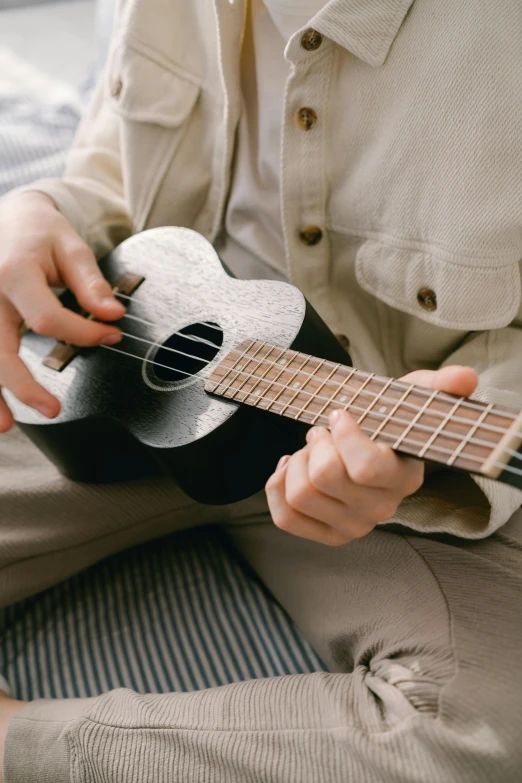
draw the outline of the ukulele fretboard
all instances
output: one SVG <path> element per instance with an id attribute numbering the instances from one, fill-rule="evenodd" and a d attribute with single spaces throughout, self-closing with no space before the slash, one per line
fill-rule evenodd
<path id="1" fill-rule="evenodd" d="M 328 426 L 328 417 L 335 410 L 341 408 L 349 411 L 366 433 L 374 440 L 385 443 L 402 453 L 494 478 L 501 474 L 522 442 L 522 414 L 510 409 L 474 401 L 376 375 L 293 351 L 248 339 L 227 355 L 214 370 L 205 386 L 207 392 L 313 425 Z"/>

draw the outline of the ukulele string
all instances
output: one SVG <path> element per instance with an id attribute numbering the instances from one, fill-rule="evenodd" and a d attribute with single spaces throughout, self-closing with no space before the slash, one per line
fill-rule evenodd
<path id="1" fill-rule="evenodd" d="M 235 305 L 235 309 L 239 310 L 243 309 L 243 311 L 247 313 L 250 320 L 256 321 L 265 324 L 273 325 L 273 320 L 265 319 L 258 315 L 254 315 L 250 309 L 246 308 L 241 308 L 240 304 L 236 302 Z M 208 321 L 203 322 L 195 322 L 194 325 L 202 324 L 208 327 L 221 332 L 222 330 L 220 326 Z M 136 303 L 135 296 L 130 296 L 115 292 L 115 297 L 121 297 L 130 301 Z"/>
<path id="2" fill-rule="evenodd" d="M 98 347 L 135 359 L 139 360 L 140 362 L 144 362 L 169 370 L 169 371 L 179 373 L 188 377 L 197 378 L 196 374 L 183 371 L 160 363 L 154 360 L 148 359 L 126 351 L 109 346 L 103 345 L 99 345 Z"/>
<path id="3" fill-rule="evenodd" d="M 365 408 L 351 403 L 347 405 L 339 405 L 335 397 L 343 388 L 349 390 L 342 384 L 338 384 L 339 388 L 332 397 L 327 398 L 321 395 L 317 395 L 303 388 L 299 389 L 277 381 L 271 381 L 267 378 L 262 379 L 255 375 L 243 371 L 235 370 L 240 375 L 245 375 L 258 381 L 264 380 L 270 385 L 281 386 L 283 391 L 288 390 L 294 392 L 294 398 L 300 394 L 305 394 L 313 398 L 335 406 L 334 410 L 359 411 L 365 416 L 372 415 L 382 419 L 388 419 L 390 422 L 409 426 L 413 422 L 402 419 L 395 414 L 390 418 L 387 413 L 383 413 L 379 410 Z M 472 437 L 461 436 L 448 432 L 439 432 L 439 435 L 459 441 L 492 449 L 499 445 L 492 442 L 486 441 Z M 373 399 L 383 402 L 387 400 L 384 395 L 380 395 L 365 389 L 355 390 L 354 398 L 360 395 L 365 394 Z M 438 429 L 414 421 L 413 427 L 431 434 L 438 433 Z M 306 410 L 308 403 L 301 407 L 289 404 L 283 404 L 283 409 L 293 408 L 299 412 L 312 413 Z M 522 461 L 522 455 L 510 448 L 503 447 L 502 451 L 517 459 Z M 245 393 L 245 398 L 255 393 L 242 388 L 236 389 L 229 385 L 229 391 Z M 417 413 L 425 411 L 420 407 L 409 404 Z M 506 434 L 510 430 L 502 428 L 496 428 L 500 434 Z M 400 401 L 392 397 L 389 407 L 394 406 Z M 436 412 L 441 418 L 445 418 L 445 414 L 434 411 L 429 411 L 429 416 Z M 467 425 L 474 424 L 473 420 L 465 419 Z M 242 402 L 234 397 L 225 397 L 233 401 Z M 322 414 L 321 418 L 328 418 Z M 404 405 L 404 400 L 399 404 Z M 217 383 L 216 388 L 221 384 Z M 481 422 L 480 427 L 484 426 Z"/>
<path id="4" fill-rule="evenodd" d="M 412 385 L 405 382 L 372 374 L 372 381 L 387 383 L 392 380 L 391 388 L 405 391 Z M 338 364 L 336 369 L 354 370 L 350 377 L 360 377 L 364 381 L 368 379 L 368 373 L 348 366 Z M 261 359 L 245 357 L 248 362 L 266 363 L 277 369 L 281 366 L 278 361 L 267 360 L 266 357 Z M 482 412 L 484 408 L 461 396 L 461 407 L 466 407 Z M 481 423 L 480 427 L 495 432 L 506 434 L 506 429 L 489 424 Z M 427 397 L 431 396 L 434 390 L 428 390 L 423 387 L 415 385 L 415 392 Z M 438 392 L 439 400 L 454 404 L 456 400 L 442 392 Z M 295 358 L 308 356 L 294 351 L 294 355 L 288 362 L 285 370 L 292 370 L 289 365 Z M 310 373 L 303 370 L 298 370 L 301 375 L 321 381 L 314 373 Z M 453 421 L 464 424 L 469 424 L 471 420 L 454 415 Z M 406 400 L 400 404 L 418 411 L 420 407 Z M 498 415 L 515 420 L 518 416 L 508 411 L 504 412 Z M 325 383 L 334 384 L 340 388 L 343 384 L 331 379 L 326 379 Z M 445 414 L 439 411 L 433 410 L 429 414 L 444 418 Z M 376 397 L 381 395 L 362 389 L 361 393 Z M 241 372 L 238 368 L 231 367 L 230 370 L 234 372 Z M 518 436 L 522 437 L 522 433 L 513 433 Z M 316 399 L 327 399 L 321 396 Z M 312 359 L 317 357 L 310 356 L 307 358 Z M 398 402 L 392 398 L 393 403 Z M 387 399 L 383 397 L 383 401 Z"/>
<path id="5" fill-rule="evenodd" d="M 213 360 L 206 360 L 201 357 L 190 354 L 183 351 L 159 344 L 155 342 L 121 331 L 121 334 L 125 337 L 136 340 L 161 349 L 167 351 L 183 356 L 194 359 L 203 364 L 208 365 Z M 175 368 L 171 368 L 172 370 L 177 369 Z"/>
<path id="6" fill-rule="evenodd" d="M 495 461 L 492 464 L 497 467 L 517 475 L 522 476 L 522 469 L 514 467 Z M 458 454 L 459 459 L 462 459 L 483 464 L 484 460 L 481 458 L 463 451 Z M 438 446 L 431 444 L 428 449 L 451 456 L 454 454 L 454 450 L 447 448 Z M 401 443 L 409 443 L 417 447 L 424 445 L 411 438 L 406 437 L 401 439 Z M 379 431 L 379 437 L 385 437 L 390 439 L 390 441 L 395 441 L 398 437 L 384 431 Z M 372 429 L 366 425 L 360 424 L 361 429 L 370 435 L 374 434 Z M 324 424 L 320 425 L 329 429 L 328 418 L 323 414 L 319 417 L 324 420 Z M 300 412 L 301 408 L 292 405 L 282 407 L 288 409 L 292 408 Z M 365 411 L 365 409 L 358 406 L 353 406 L 355 410 Z M 488 444 L 490 447 L 494 444 Z"/>
<path id="7" fill-rule="evenodd" d="M 202 364 L 210 364 L 212 360 L 206 360 L 202 358 L 174 348 L 163 346 L 163 350 L 197 360 Z M 365 389 L 361 389 L 359 393 L 374 399 L 380 397 L 381 403 L 395 404 L 398 401 L 392 398 L 392 403 L 390 403 L 385 395 L 380 395 Z M 122 331 L 123 336 L 148 344 L 154 347 L 162 347 L 157 343 Z M 258 359 L 250 359 L 247 363 L 255 361 L 258 365 L 265 364 L 269 364 L 273 367 L 280 367 L 277 363 L 265 358 Z M 334 399 L 318 395 L 303 389 L 301 393 L 305 393 L 321 401 L 335 403 Z M 474 445 L 489 447 L 493 445 L 491 443 L 480 439 L 471 437 L 468 442 Z M 485 429 L 499 433 L 504 434 L 507 430 L 483 423 L 480 426 Z M 412 409 L 416 412 L 420 411 L 420 407 L 404 399 L 401 405 Z M 463 423 L 470 426 L 471 420 L 456 416 L 452 416 L 452 420 L 458 423 Z M 349 390 L 344 385 L 330 379 L 327 383 L 334 384 L 338 387 L 337 395 L 342 389 Z M 522 460 L 522 457 L 513 449 L 506 448 L 505 452 L 518 459 Z M 435 415 L 440 418 L 445 418 L 446 414 L 440 411 L 432 410 L 429 415 Z M 435 430 L 419 423 L 415 425 L 418 428 L 433 433 Z M 300 371 L 303 375 L 316 380 L 322 380 L 312 374 Z M 447 433 L 443 433 L 449 437 L 459 438 L 458 436 Z M 162 365 L 152 360 L 152 363 L 162 367 L 166 367 L 166 365 Z M 394 420 L 401 423 L 408 423 L 395 417 Z M 255 378 L 255 375 L 242 372 L 250 377 Z M 241 373 L 241 370 L 237 369 L 233 372 Z M 219 348 L 220 347 L 212 343 L 213 347 Z M 135 355 L 125 352 L 129 356 Z M 191 375 L 191 373 L 182 373 L 186 375 Z M 293 388 L 287 386 L 286 388 L 291 390 Z M 268 383 L 271 379 L 266 379 Z M 285 385 L 279 383 L 276 385 Z"/>
<path id="8" fill-rule="evenodd" d="M 383 381 L 386 385 L 391 380 L 390 388 L 398 388 L 405 391 L 413 385 L 371 374 L 371 381 Z M 263 363 L 268 364 L 273 368 L 280 369 L 279 361 L 268 360 L 267 358 L 246 358 L 248 363 L 255 362 L 259 365 Z M 508 430 L 504 428 L 481 422 L 480 427 L 487 430 L 501 434 L 506 434 Z M 384 402 L 388 402 L 389 398 L 366 389 L 362 388 L 357 392 L 373 398 L 380 398 Z M 337 365 L 337 369 L 343 368 L 354 371 L 349 377 L 362 376 L 363 381 L 368 380 L 368 375 L 359 370 L 342 365 Z M 332 379 L 324 379 L 324 384 L 334 384 L 337 388 L 336 394 L 343 388 L 350 391 L 349 387 L 344 386 L 344 382 L 341 383 Z M 400 404 L 418 412 L 423 407 L 404 399 Z M 434 390 L 427 390 L 420 386 L 415 385 L 415 392 L 427 397 L 431 396 Z M 453 422 L 469 425 L 472 420 L 457 416 L 452 416 Z M 313 373 L 309 373 L 304 370 L 300 369 L 299 374 L 318 381 L 323 380 Z M 440 400 L 455 404 L 455 397 L 447 397 L 442 393 L 438 393 Z M 430 410 L 428 414 L 441 418 L 445 418 L 447 414 L 436 410 Z M 293 372 L 289 365 L 296 357 L 306 357 L 306 355 L 294 352 L 294 356 L 284 369 Z M 517 416 L 507 412 L 502 412 L 501 416 L 515 420 Z M 467 399 L 461 396 L 460 401 L 462 407 L 466 407 Z M 483 412 L 484 408 L 478 405 L 472 405 L 473 409 Z M 315 399 L 327 401 L 332 399 L 317 395 Z M 230 371 L 238 373 L 245 372 L 231 366 Z M 391 403 L 395 404 L 397 400 L 391 397 Z M 522 433 L 513 433 L 521 438 Z M 253 377 L 258 377 L 250 373 L 244 373 Z M 271 380 L 263 378 L 258 380 Z M 310 356 L 310 359 L 316 357 Z"/>
<path id="9" fill-rule="evenodd" d="M 472 401 L 462 397 L 462 407 L 468 408 L 482 412 L 483 408 Z M 123 317 L 127 317 L 150 326 L 156 327 L 158 325 L 127 313 Z M 222 332 L 221 328 L 209 322 L 198 321 L 192 325 L 202 325 Z M 399 388 L 406 391 L 408 384 L 395 378 L 393 384 L 394 388 Z M 448 395 L 443 392 L 439 392 L 439 400 L 454 403 L 454 398 Z M 175 332 L 172 336 L 178 335 L 196 341 L 203 341 L 203 338 L 199 338 L 191 335 L 186 335 L 181 332 Z M 431 392 L 420 386 L 416 388 L 416 392 L 424 396 L 430 396 Z M 372 380 L 386 382 L 390 379 L 379 375 L 374 375 Z M 517 416 L 507 411 L 502 413 L 502 417 L 516 419 Z M 488 429 L 493 429 L 493 431 L 504 432 L 502 429 L 494 428 L 494 425 L 480 425 Z M 122 297 L 131 301 L 135 301 L 133 297 L 118 293 L 117 296 Z M 468 424 L 469 420 L 461 418 L 456 418 L 455 422 Z M 354 376 L 361 375 L 365 377 L 363 372 L 355 369 Z M 220 348 L 222 347 L 208 341 L 209 345 L 215 348 Z M 313 377 L 312 374 L 302 371 L 303 374 Z M 294 351 L 295 356 L 301 355 Z M 515 433 L 521 437 L 522 433 Z M 333 380 L 328 383 L 335 383 Z M 412 405 L 410 402 L 405 404 Z M 341 367 L 345 365 L 338 365 Z"/>
<path id="10" fill-rule="evenodd" d="M 205 322 L 199 321 L 201 322 L 196 322 L 192 325 L 203 325 L 215 330 L 222 332 L 222 329 L 218 326 L 210 322 L 205 321 Z M 115 293 L 116 298 L 123 298 L 128 300 L 132 302 L 136 301 L 134 297 L 130 296 L 120 293 Z M 156 326 L 158 325 L 143 319 L 139 319 L 126 313 L 127 317 L 133 317 L 137 320 L 141 320 L 142 322 L 152 326 Z"/>
<path id="11" fill-rule="evenodd" d="M 98 346 L 100 347 L 135 359 L 166 368 L 172 371 L 172 368 L 165 365 L 160 365 L 156 362 L 135 355 L 109 346 Z M 522 470 L 503 463 L 493 462 L 493 465 L 518 476 L 522 476 Z M 454 450 L 449 449 L 432 444 L 429 448 L 433 451 L 450 456 L 454 454 Z M 459 458 L 478 463 L 485 462 L 480 458 L 463 451 L 459 454 Z M 419 446 L 423 445 L 411 438 L 405 437 L 400 441 L 415 446 Z M 389 433 L 382 431 L 379 434 L 380 437 L 385 437 L 395 440 L 396 438 Z M 362 430 L 369 434 L 373 434 L 371 429 L 364 425 L 360 425 Z M 324 426 L 328 428 L 328 418 L 323 414 L 318 418 L 324 420 Z M 286 409 L 292 409 L 301 412 L 300 406 L 288 405 Z M 353 405 L 353 409 L 364 413 L 365 409 L 359 406 Z M 375 415 L 385 418 L 385 415 L 375 411 Z M 182 374 L 192 377 L 197 377 L 192 374 L 183 372 Z M 493 447 L 494 444 L 487 443 L 488 447 Z M 436 431 L 426 427 L 431 433 Z M 285 386 L 285 390 L 292 387 Z M 175 372 L 182 372 L 179 369 Z M 416 427 L 420 425 L 415 424 Z"/>
<path id="12" fill-rule="evenodd" d="M 190 373 L 170 367 L 150 359 L 143 358 L 131 353 L 109 346 L 98 346 L 106 349 L 165 369 L 179 373 L 188 377 L 196 377 L 195 373 Z M 354 410 L 383 419 L 387 419 L 387 414 L 374 410 L 369 411 L 363 407 L 352 404 L 349 409 Z M 335 405 L 336 400 L 332 398 L 327 398 L 302 389 L 297 394 L 303 393 L 313 398 Z M 472 445 L 478 445 L 493 449 L 496 444 L 489 442 L 474 438 L 470 438 L 465 440 Z M 437 429 L 415 422 L 414 427 L 431 434 L 435 433 Z M 519 460 L 522 460 L 522 456 L 512 449 L 507 448 L 503 448 L 503 452 Z M 283 383 L 275 381 L 266 381 L 274 385 L 281 386 L 283 390 L 297 391 L 294 388 Z M 410 422 L 394 415 L 390 420 L 391 422 L 408 426 Z M 453 454 L 452 450 L 445 449 L 431 444 L 430 448 L 443 453 Z M 295 405 L 282 405 L 286 410 L 290 409 L 302 412 L 303 408 Z M 461 452 L 460 457 L 470 459 L 481 462 L 482 460 L 471 455 Z M 445 436 L 450 437 L 462 442 L 465 438 L 449 433 L 444 433 Z M 235 370 L 239 375 L 243 375 L 258 380 L 257 376 L 250 373 L 243 372 Z M 367 390 L 361 390 L 361 394 L 364 392 L 374 399 L 379 396 Z M 410 442 L 416 445 L 421 445 L 416 441 L 406 438 L 404 442 Z M 421 410 L 418 406 L 411 405 L 417 412 Z M 317 418 L 327 421 L 327 417 L 322 415 Z M 396 437 L 384 432 L 382 434 L 388 437 Z M 338 405 L 335 409 L 347 409 L 342 406 Z M 249 396 L 250 392 L 244 392 L 245 396 Z M 393 404 L 397 404 L 397 400 L 393 399 Z M 465 420 L 468 425 L 470 420 Z M 384 401 L 385 397 L 379 398 Z M 177 353 L 175 349 L 170 349 Z M 498 467 L 502 464 L 497 463 Z M 362 426 L 363 431 L 366 428 Z"/>
<path id="13" fill-rule="evenodd" d="M 188 340 L 208 345 L 208 346 L 219 350 L 221 346 L 211 341 L 196 335 L 187 334 L 181 331 L 177 331 L 172 334 L 171 337 L 178 336 Z M 145 325 L 157 328 L 157 324 L 127 313 L 121 317 L 124 318 L 128 318 Z M 201 325 L 208 326 L 207 322 L 199 322 L 193 325 Z M 155 343 L 153 344 L 157 345 L 159 344 Z"/>

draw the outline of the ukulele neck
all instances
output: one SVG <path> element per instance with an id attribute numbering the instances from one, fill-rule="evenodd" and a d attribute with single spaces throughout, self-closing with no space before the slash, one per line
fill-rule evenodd
<path id="1" fill-rule="evenodd" d="M 508 463 L 522 442 L 522 413 L 506 408 L 474 401 L 384 377 L 294 351 L 248 339 L 236 347 L 216 367 L 205 385 L 206 392 L 312 425 L 328 426 L 329 415 L 338 408 L 348 411 L 372 440 L 384 443 L 401 453 L 496 479 L 508 468 Z"/>

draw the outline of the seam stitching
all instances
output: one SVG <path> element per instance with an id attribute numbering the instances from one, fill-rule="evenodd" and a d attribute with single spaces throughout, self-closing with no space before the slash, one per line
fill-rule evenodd
<path id="1" fill-rule="evenodd" d="M 473 263 L 465 264 L 453 259 L 463 258 L 490 260 L 505 260 L 500 266 L 508 266 L 518 264 L 522 255 L 522 248 L 516 252 L 521 254 L 516 256 L 512 255 L 508 257 L 505 252 L 501 253 L 481 253 L 469 248 L 464 248 L 457 254 L 442 245 L 435 243 L 429 243 L 415 237 L 387 233 L 381 229 L 375 229 L 362 227 L 352 228 L 340 225 L 334 222 L 329 222 L 328 229 L 349 237 L 370 239 L 379 244 L 396 247 L 398 249 L 420 252 L 427 255 L 434 255 L 437 251 L 447 255 L 449 263 L 454 263 L 463 266 L 477 267 Z M 412 247 L 403 243 L 411 243 Z"/>

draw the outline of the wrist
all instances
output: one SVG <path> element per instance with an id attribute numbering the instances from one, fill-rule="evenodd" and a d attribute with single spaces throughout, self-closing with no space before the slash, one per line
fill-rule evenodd
<path id="1" fill-rule="evenodd" d="M 20 204 L 40 207 L 45 206 L 51 207 L 56 211 L 58 211 L 56 204 L 52 198 L 45 193 L 35 190 L 24 190 L 20 192 L 16 190 L 11 193 L 7 193 L 1 200 L 11 207 L 15 205 L 19 206 Z"/>

